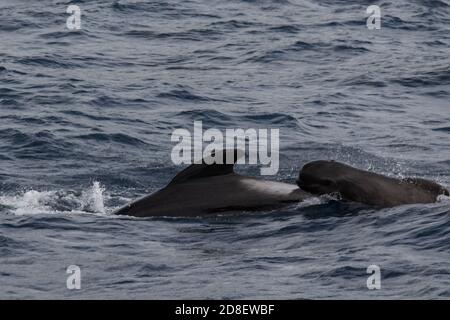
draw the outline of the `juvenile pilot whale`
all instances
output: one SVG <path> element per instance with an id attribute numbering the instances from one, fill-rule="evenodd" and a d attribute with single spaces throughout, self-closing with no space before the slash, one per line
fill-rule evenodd
<path id="1" fill-rule="evenodd" d="M 198 216 L 223 212 L 264 210 L 284 206 L 290 203 L 298 202 L 313 196 L 300 189 L 297 185 L 259 179 L 240 175 L 234 172 L 234 165 L 239 158 L 243 156 L 243 152 L 236 150 L 222 150 L 222 159 L 232 159 L 233 164 L 212 164 L 205 158 L 201 164 L 192 164 L 175 176 L 167 186 L 156 192 L 135 201 L 118 210 L 113 214 L 120 215 L 126 215 L 138 217 L 163 216 Z"/>
<path id="2" fill-rule="evenodd" d="M 340 193 L 341 199 L 379 207 L 392 207 L 405 204 L 424 203 L 429 203 L 436 202 L 439 195 L 445 195 L 449 196 L 449 191 L 442 186 L 432 181 L 419 178 L 413 178 L 397 179 L 384 176 L 379 174 L 358 169 L 339 162 L 319 160 L 308 163 L 301 169 L 297 183 L 300 188 L 306 191 L 316 195 L 335 193 Z"/>

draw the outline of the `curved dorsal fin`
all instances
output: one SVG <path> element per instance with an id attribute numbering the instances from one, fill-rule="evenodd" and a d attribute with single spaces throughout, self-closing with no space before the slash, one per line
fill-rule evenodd
<path id="1" fill-rule="evenodd" d="M 177 183 L 181 183 L 192 179 L 229 174 L 234 172 L 233 168 L 235 163 L 244 155 L 243 151 L 239 149 L 225 149 L 223 150 L 213 151 L 211 156 L 202 159 L 202 164 L 193 164 L 183 170 L 179 173 L 170 181 L 169 185 Z M 223 159 L 222 163 L 212 163 L 214 159 L 218 159 Z M 222 153 L 221 158 L 220 157 L 219 153 Z M 232 159 L 232 163 L 228 162 Z"/>

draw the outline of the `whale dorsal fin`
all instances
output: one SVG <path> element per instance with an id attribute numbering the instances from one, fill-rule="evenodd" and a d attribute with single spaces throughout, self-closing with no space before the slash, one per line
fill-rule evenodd
<path id="1" fill-rule="evenodd" d="M 234 165 L 244 154 L 243 150 L 237 149 L 225 149 L 223 150 L 213 151 L 211 156 L 202 159 L 202 164 L 193 164 L 183 170 L 179 173 L 170 181 L 169 185 L 185 182 L 189 180 L 200 178 L 223 175 L 234 173 Z M 219 156 L 215 153 L 222 153 L 223 164 L 217 163 L 207 164 L 212 162 L 214 156 L 216 158 Z M 232 163 L 227 163 L 227 159 L 232 159 Z"/>

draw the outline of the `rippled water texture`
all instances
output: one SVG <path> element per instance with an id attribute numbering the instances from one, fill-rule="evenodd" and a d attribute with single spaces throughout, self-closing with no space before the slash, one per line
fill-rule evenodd
<path id="1" fill-rule="evenodd" d="M 335 159 L 363 168 L 394 176 L 420 176 L 450 186 L 450 31 L 450 3 L 446 0 L 381 1 L 381 31 L 366 28 L 366 9 L 373 1 L 304 0 L 156 1 L 44 1 L 0 0 L 0 298 L 157 298 L 450 298 L 450 201 L 446 198 L 435 204 L 405 206 L 378 211 L 321 198 L 280 211 L 191 219 L 140 219 L 112 217 L 110 213 L 117 207 L 164 186 L 181 168 L 170 163 L 171 133 L 175 128 L 193 129 L 193 120 L 202 120 L 205 128 L 280 128 L 280 173 L 271 178 L 292 183 L 303 163 L 315 159 Z M 82 10 L 82 30 L 70 32 L 66 27 L 67 5 L 76 3 Z M 66 289 L 66 267 L 78 264 L 82 273 L 81 291 Z M 373 263 L 381 267 L 381 290 L 368 290 L 366 268 Z M 239 166 L 238 172 L 259 175 L 257 166 Z"/>

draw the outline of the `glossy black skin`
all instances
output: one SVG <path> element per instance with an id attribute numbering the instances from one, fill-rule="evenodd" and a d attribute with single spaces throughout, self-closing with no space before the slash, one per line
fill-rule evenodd
<path id="1" fill-rule="evenodd" d="M 172 183 L 152 194 L 137 200 L 116 211 L 114 214 L 141 217 L 163 216 L 168 217 L 192 217 L 213 214 L 223 214 L 247 211 L 256 211 L 272 209 L 285 206 L 291 203 L 295 203 L 314 196 L 302 190 L 296 185 L 247 177 L 234 173 L 222 175 L 201 177 Z"/>
<path id="2" fill-rule="evenodd" d="M 244 155 L 243 151 L 238 149 L 215 150 L 210 156 L 222 157 L 218 163 L 211 158 L 204 158 L 201 164 L 193 164 L 178 173 L 165 187 L 154 193 L 137 200 L 116 211 L 114 214 L 141 217 L 166 216 L 179 217 L 201 216 L 211 214 L 264 210 L 285 206 L 290 203 L 298 202 L 313 196 L 300 189 L 297 185 L 259 179 L 240 175 L 234 172 L 234 163 Z"/>
<path id="3" fill-rule="evenodd" d="M 301 189 L 316 195 L 339 193 L 343 200 L 358 202 L 377 207 L 392 207 L 405 204 L 424 203 L 431 203 L 436 202 L 439 195 L 449 195 L 449 191 L 440 185 L 432 181 L 416 178 L 397 179 L 358 169 L 345 164 L 333 161 L 327 161 L 322 160 L 311 162 L 303 166 L 298 178 L 297 183 Z"/>

